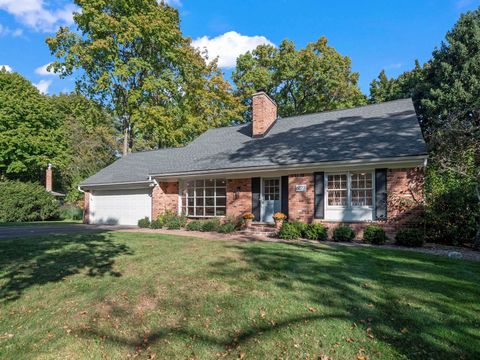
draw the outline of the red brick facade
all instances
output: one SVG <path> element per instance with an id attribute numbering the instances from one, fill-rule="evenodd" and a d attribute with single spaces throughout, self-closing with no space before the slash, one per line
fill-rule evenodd
<path id="1" fill-rule="evenodd" d="M 156 219 L 159 215 L 164 213 L 166 210 L 170 210 L 176 212 L 178 211 L 179 195 L 179 186 L 178 182 L 161 182 L 152 189 L 152 219 Z"/>
<path id="2" fill-rule="evenodd" d="M 252 104 L 252 134 L 254 137 L 258 136 L 262 136 L 271 126 L 277 118 L 277 106 L 273 100 L 264 92 L 260 92 L 253 95 Z"/>
<path id="3" fill-rule="evenodd" d="M 243 215 L 243 214 L 252 212 L 252 194 L 251 181 L 250 177 L 245 179 L 231 179 L 227 180 L 227 209 L 226 207 L 227 216 L 238 217 Z M 238 198 L 237 198 L 236 194 L 238 188 L 239 189 Z"/>
<path id="4" fill-rule="evenodd" d="M 288 202 L 289 218 L 292 220 L 297 220 L 309 223 L 313 220 L 314 210 L 314 181 L 313 174 L 297 174 L 288 176 L 289 182 L 289 190 L 288 188 L 289 198 Z M 296 192 L 296 185 L 307 185 L 307 192 Z"/>

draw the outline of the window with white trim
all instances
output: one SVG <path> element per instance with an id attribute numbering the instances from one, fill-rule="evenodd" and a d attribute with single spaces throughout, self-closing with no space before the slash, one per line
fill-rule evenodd
<path id="1" fill-rule="evenodd" d="M 226 216 L 226 179 L 203 179 L 201 180 L 194 180 L 186 182 L 182 194 L 182 213 L 190 217 L 209 217 Z"/>
<path id="2" fill-rule="evenodd" d="M 372 207 L 373 203 L 372 197 L 373 191 L 373 172 L 346 172 L 348 173 L 336 174 L 327 174 L 327 206 L 334 207 Z"/>

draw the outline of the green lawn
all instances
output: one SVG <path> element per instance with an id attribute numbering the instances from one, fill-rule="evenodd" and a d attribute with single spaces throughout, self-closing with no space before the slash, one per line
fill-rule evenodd
<path id="1" fill-rule="evenodd" d="M 135 233 L 100 233 L 86 235 L 8 240 L 0 240 L 0 359 L 38 358 L 43 359 L 114 359 L 137 355 L 141 358 L 208 358 L 317 358 L 322 355 L 337 359 L 480 359 L 480 263 L 470 262 L 395 250 L 319 245 L 231 242 Z"/>

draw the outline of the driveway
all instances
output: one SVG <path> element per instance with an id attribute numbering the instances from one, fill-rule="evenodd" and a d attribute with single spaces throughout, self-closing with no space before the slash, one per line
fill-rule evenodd
<path id="1" fill-rule="evenodd" d="M 0 240 L 4 239 L 20 237 L 43 236 L 73 234 L 93 232 L 97 232 L 114 231 L 132 229 L 137 227 L 131 226 L 96 225 L 74 224 L 70 224 L 60 225 L 62 224 L 46 225 L 40 225 L 4 226 L 0 226 Z"/>

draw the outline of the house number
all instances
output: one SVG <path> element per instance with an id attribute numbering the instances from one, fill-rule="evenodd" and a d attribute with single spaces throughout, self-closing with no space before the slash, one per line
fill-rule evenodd
<path id="1" fill-rule="evenodd" d="M 296 185 L 296 192 L 306 192 L 307 190 L 307 185 L 303 184 L 299 184 L 301 185 Z"/>

